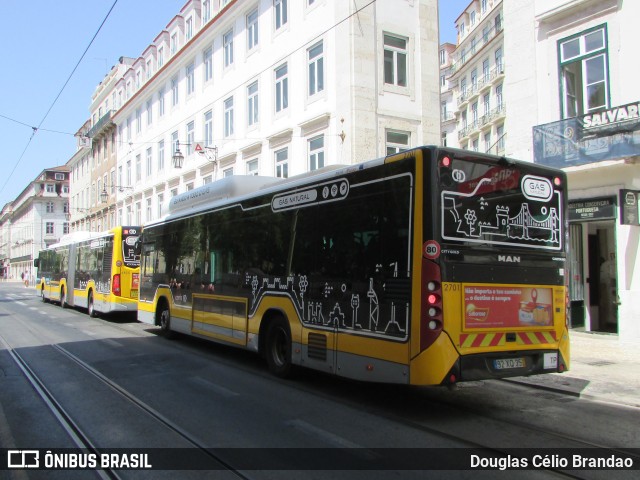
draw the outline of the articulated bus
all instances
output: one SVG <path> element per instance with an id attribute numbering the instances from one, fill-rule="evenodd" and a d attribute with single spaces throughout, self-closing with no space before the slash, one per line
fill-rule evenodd
<path id="1" fill-rule="evenodd" d="M 140 257 L 136 248 L 141 228 L 136 226 L 119 226 L 105 232 L 75 232 L 64 236 L 61 241 L 41 251 L 34 264 L 38 269 L 38 277 L 36 286 L 43 300 L 59 302 L 62 308 L 69 306 L 85 308 L 90 316 L 95 317 L 100 313 L 121 312 L 135 312 L 137 308 L 139 281 Z"/>
<path id="2" fill-rule="evenodd" d="M 496 156 L 446 148 L 422 147 L 365 163 L 331 168 L 288 179 L 232 176 L 171 198 L 166 217 L 143 227 L 138 321 L 157 325 L 168 334 L 178 332 L 255 351 L 263 355 L 272 373 L 285 378 L 298 365 L 359 380 L 420 385 L 449 385 L 455 382 L 567 371 L 569 364 L 569 341 L 567 327 L 567 250 L 566 177 L 562 171 Z"/>

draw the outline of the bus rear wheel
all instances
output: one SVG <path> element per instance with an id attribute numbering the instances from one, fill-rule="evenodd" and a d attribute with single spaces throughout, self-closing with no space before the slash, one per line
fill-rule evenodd
<path id="1" fill-rule="evenodd" d="M 88 315 L 93 318 L 97 317 L 97 313 L 95 309 L 94 302 L 93 293 L 90 291 L 88 299 L 88 305 L 87 309 L 88 311 Z"/>
<path id="2" fill-rule="evenodd" d="M 265 354 L 268 366 L 271 373 L 281 378 L 289 378 L 292 374 L 293 368 L 291 360 L 291 335 L 288 322 L 282 317 L 276 317 L 269 325 L 266 333 Z"/>

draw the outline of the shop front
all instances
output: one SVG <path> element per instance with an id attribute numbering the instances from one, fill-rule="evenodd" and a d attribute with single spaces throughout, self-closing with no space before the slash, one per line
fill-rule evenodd
<path id="1" fill-rule="evenodd" d="M 640 106 L 636 103 L 611 109 L 615 114 L 607 111 L 600 114 L 573 118 L 534 127 L 534 162 L 564 169 L 567 174 L 569 191 L 568 219 L 570 231 L 569 289 L 571 305 L 571 327 L 591 331 L 618 334 L 621 340 L 640 341 L 640 258 L 637 251 L 640 241 L 639 205 L 640 193 Z"/>

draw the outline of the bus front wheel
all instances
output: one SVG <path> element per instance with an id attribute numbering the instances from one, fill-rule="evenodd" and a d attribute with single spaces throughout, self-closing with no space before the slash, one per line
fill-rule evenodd
<path id="1" fill-rule="evenodd" d="M 157 321 L 165 338 L 173 338 L 173 333 L 170 327 L 171 319 L 170 310 L 168 305 L 166 301 L 161 301 L 158 305 L 157 314 Z"/>
<path id="2" fill-rule="evenodd" d="M 265 353 L 268 366 L 271 373 L 281 378 L 285 378 L 290 377 L 292 373 L 291 350 L 291 335 L 288 322 L 282 317 L 277 317 L 269 324 L 266 335 Z"/>

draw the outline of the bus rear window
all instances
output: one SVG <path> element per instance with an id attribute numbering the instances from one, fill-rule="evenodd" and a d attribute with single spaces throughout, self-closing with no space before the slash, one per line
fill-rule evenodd
<path id="1" fill-rule="evenodd" d="M 459 241 L 471 244 L 496 245 L 553 250 L 563 249 L 561 230 L 563 223 L 562 214 L 563 192 L 554 186 L 553 179 L 545 176 L 546 172 L 538 172 L 534 164 L 526 165 L 515 163 L 503 166 L 493 163 L 455 159 L 450 165 L 439 167 L 438 180 L 440 193 L 441 231 L 443 240 Z"/>

